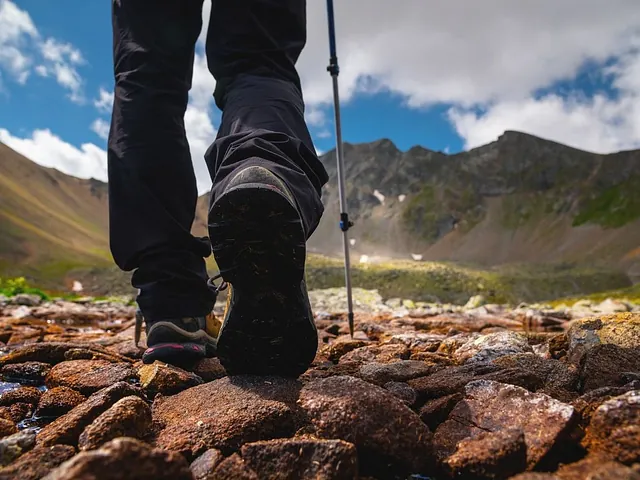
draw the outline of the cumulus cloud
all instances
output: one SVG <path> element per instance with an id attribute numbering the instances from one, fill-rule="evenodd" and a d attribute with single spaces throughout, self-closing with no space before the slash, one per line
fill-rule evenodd
<path id="1" fill-rule="evenodd" d="M 90 126 L 91 130 L 104 140 L 107 140 L 109 135 L 110 125 L 105 119 L 98 118 Z"/>
<path id="2" fill-rule="evenodd" d="M 100 88 L 98 98 L 94 100 L 93 105 L 102 113 L 111 113 L 113 105 L 114 97 L 114 93 L 103 88 Z"/>

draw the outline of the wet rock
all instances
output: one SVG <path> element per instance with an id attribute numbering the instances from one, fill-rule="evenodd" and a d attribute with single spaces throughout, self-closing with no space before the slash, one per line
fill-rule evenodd
<path id="1" fill-rule="evenodd" d="M 524 433 L 518 429 L 507 429 L 496 431 L 486 431 L 479 433 L 476 437 L 465 438 L 456 445 L 455 451 L 442 461 L 443 470 L 452 478 L 477 479 L 505 479 L 512 475 L 524 471 L 527 465 L 527 453 Z"/>
<path id="2" fill-rule="evenodd" d="M 624 394 L 634 389 L 633 388 L 627 387 L 606 387 L 594 390 L 593 390 L 579 397 L 572 402 L 572 404 L 579 415 L 581 424 L 585 427 L 590 423 L 592 415 L 601 404 L 610 399 Z"/>
<path id="3" fill-rule="evenodd" d="M 403 382 L 412 379 L 428 375 L 444 367 L 427 363 L 422 361 L 410 360 L 402 360 L 393 363 L 383 364 L 374 362 L 365 364 L 360 368 L 358 376 L 367 381 L 378 385 L 382 385 L 389 382 Z"/>
<path id="4" fill-rule="evenodd" d="M 596 345 L 583 353 L 580 362 L 580 374 L 582 387 L 582 391 L 586 392 L 604 387 L 613 386 L 622 386 L 627 383 L 623 375 L 625 372 L 635 372 L 640 373 L 640 348 L 629 349 L 620 347 L 614 344 L 605 344 L 601 345 Z"/>
<path id="5" fill-rule="evenodd" d="M 600 455 L 590 455 L 582 460 L 560 467 L 556 473 L 558 480 L 640 480 L 640 473 L 622 464 Z"/>
<path id="6" fill-rule="evenodd" d="M 461 393 L 456 393 L 428 401 L 420 408 L 419 415 L 422 421 L 433 431 L 442 423 L 447 419 L 451 411 L 465 396 Z"/>
<path id="7" fill-rule="evenodd" d="M 417 399 L 417 393 L 410 387 L 406 383 L 402 382 L 389 382 L 385 384 L 384 383 L 383 388 L 391 393 L 405 403 L 407 406 L 412 407 L 415 403 Z"/>
<path id="8" fill-rule="evenodd" d="M 56 387 L 43 393 L 38 403 L 35 414 L 40 417 L 57 417 L 65 414 L 78 405 L 85 401 L 86 397 L 78 392 L 67 387 Z"/>
<path id="9" fill-rule="evenodd" d="M 77 406 L 42 429 L 38 435 L 38 444 L 48 446 L 59 444 L 77 445 L 77 441 L 79 436 L 85 428 L 112 405 L 122 398 L 133 395 L 145 398 L 142 390 L 125 382 L 119 382 L 93 394 L 84 402 Z"/>
<path id="10" fill-rule="evenodd" d="M 82 452 L 53 470 L 46 476 L 44 480 L 76 480 L 96 478 L 103 480 L 194 480 L 187 463 L 183 457 L 174 453 L 155 449 L 144 443 L 131 438 L 122 437 L 111 441 L 99 449 Z"/>
<path id="11" fill-rule="evenodd" d="M 234 454 L 228 457 L 219 464 L 210 478 L 217 480 L 258 480 L 258 476 L 243 460 L 238 454 Z"/>
<path id="12" fill-rule="evenodd" d="M 36 439 L 36 434 L 30 431 L 22 431 L 1 439 L 0 440 L 0 466 L 4 467 L 34 447 Z"/>
<path id="13" fill-rule="evenodd" d="M 508 331 L 502 331 L 480 336 L 460 346 L 453 354 L 454 360 L 461 364 L 475 362 L 488 362 L 503 356 L 507 355 L 523 353 L 533 353 L 533 349 L 529 344 L 525 335 L 519 333 Z"/>
<path id="14" fill-rule="evenodd" d="M 357 478 L 357 460 L 356 449 L 353 444 L 339 440 L 324 440 L 300 437 L 291 439 L 282 439 L 256 442 L 243 445 L 241 451 L 242 460 L 261 478 L 280 479 L 288 478 L 303 479 L 348 479 Z"/>
<path id="15" fill-rule="evenodd" d="M 33 405 L 22 403 L 15 403 L 8 407 L 0 407 L 0 417 L 5 419 L 10 420 L 14 423 L 18 423 L 24 419 L 32 415 L 33 409 L 34 411 Z"/>
<path id="16" fill-rule="evenodd" d="M 2 438 L 13 434 L 17 432 L 18 431 L 14 422 L 13 421 L 2 418 L 0 418 L 0 438 Z"/>
<path id="17" fill-rule="evenodd" d="M 470 382 L 465 388 L 465 397 L 451 412 L 447 421 L 440 425 L 434 434 L 434 448 L 446 456 L 459 441 L 469 438 L 474 438 L 483 432 L 505 430 L 509 428 L 515 428 L 523 431 L 527 448 L 527 467 L 533 468 L 542 463 L 556 445 L 562 440 L 572 426 L 575 416 L 575 410 L 570 406 L 562 403 L 544 394 L 532 393 L 520 387 L 484 380 Z"/>
<path id="18" fill-rule="evenodd" d="M 318 437 L 330 439 L 341 439 L 354 444 L 358 450 L 361 465 L 364 469 L 373 470 L 388 463 L 414 471 L 419 471 L 429 461 L 431 433 L 418 416 L 393 395 L 381 388 L 353 377 L 341 376 L 311 381 L 301 390 L 299 403 L 312 423 Z"/>
<path id="19" fill-rule="evenodd" d="M 129 396 L 121 399 L 94 420 L 91 424 L 87 426 L 79 437 L 78 444 L 80 450 L 88 450 L 95 449 L 107 442 L 119 437 L 128 437 L 141 439 L 149 433 L 152 421 L 151 410 L 148 404 L 138 396 Z"/>
<path id="20" fill-rule="evenodd" d="M 613 344 L 623 348 L 640 348 L 640 313 L 620 313 L 616 314 L 585 318 L 573 321 L 567 333 L 569 348 L 568 356 L 572 362 L 578 363 L 583 354 L 592 347 L 603 344 Z"/>
<path id="21" fill-rule="evenodd" d="M 138 374 L 141 386 L 151 399 L 157 394 L 161 394 L 166 396 L 175 394 L 192 387 L 203 383 L 203 379 L 193 373 L 184 370 L 155 360 L 154 364 L 144 365 L 138 369 Z"/>
<path id="22" fill-rule="evenodd" d="M 11 303 L 15 305 L 33 306 L 37 306 L 42 303 L 42 299 L 39 295 L 22 293 L 16 295 L 11 299 Z"/>
<path id="23" fill-rule="evenodd" d="M 339 361 L 341 363 L 354 361 L 361 362 L 369 362 L 388 363 L 400 360 L 407 360 L 411 353 L 409 349 L 406 345 L 398 344 L 388 344 L 384 345 L 372 345 L 361 347 L 343 355 Z"/>
<path id="24" fill-rule="evenodd" d="M 52 447 L 37 447 L 21 456 L 18 460 L 3 468 L 0 468 L 0 480 L 12 480 L 16 479 L 25 480 L 38 480 L 47 475 L 50 471 L 75 455 L 75 451 L 74 447 L 66 445 L 56 445 Z"/>
<path id="25" fill-rule="evenodd" d="M 603 454 L 622 463 L 629 464 L 640 461 L 640 390 L 635 390 L 606 401 L 599 406 L 593 414 L 583 442 L 590 452 Z"/>
<path id="26" fill-rule="evenodd" d="M 30 386 L 26 386 L 4 393 L 0 397 L 0 406 L 10 406 L 16 403 L 23 403 L 31 405 L 36 405 L 38 402 L 42 394 L 41 390 Z"/>
<path id="27" fill-rule="evenodd" d="M 210 382 L 228 376 L 224 368 L 221 364 L 218 358 L 206 358 L 199 361 L 193 368 L 193 373 L 201 378 L 205 382 Z"/>
<path id="28" fill-rule="evenodd" d="M 275 377 L 237 376 L 224 378 L 191 388 L 176 395 L 156 399 L 153 405 L 153 417 L 160 427 L 156 440 L 156 445 L 161 448 L 182 453 L 190 460 L 209 448 L 217 448 L 227 454 L 237 450 L 243 443 L 292 435 L 297 428 L 296 401 L 301 384 L 295 380 Z"/>
<path id="29" fill-rule="evenodd" d="M 208 480 L 216 468 L 224 458 L 223 454 L 218 449 L 209 449 L 193 461 L 190 466 L 191 471 L 195 480 Z"/>
<path id="30" fill-rule="evenodd" d="M 327 352 L 329 360 L 333 362 L 338 362 L 341 357 L 346 354 L 358 348 L 366 346 L 368 342 L 363 340 L 351 339 L 349 336 L 345 335 L 338 338 L 328 346 L 328 350 Z"/>
<path id="31" fill-rule="evenodd" d="M 59 386 L 65 386 L 78 391 L 84 395 L 89 395 L 111 385 L 117 382 L 129 380 L 135 377 L 135 373 L 130 364 L 126 363 L 114 363 L 104 360 L 73 360 L 59 363 L 53 367 L 45 379 L 45 383 L 48 388 L 53 388 Z"/>
<path id="32" fill-rule="evenodd" d="M 4 378 L 17 379 L 24 382 L 25 381 L 39 384 L 44 382 L 44 379 L 51 369 L 51 365 L 41 362 L 27 362 L 23 363 L 3 365 L 1 372 Z"/>
<path id="33" fill-rule="evenodd" d="M 63 342 L 48 342 L 44 343 L 39 343 L 29 344 L 19 348 L 1 357 L 0 358 L 0 365 L 30 362 L 42 362 L 54 365 L 65 360 L 65 354 L 69 349 L 80 348 L 84 346 L 78 344 Z"/>

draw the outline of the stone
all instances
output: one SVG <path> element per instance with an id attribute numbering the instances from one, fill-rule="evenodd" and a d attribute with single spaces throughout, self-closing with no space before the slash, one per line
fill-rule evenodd
<path id="1" fill-rule="evenodd" d="M 15 403 L 8 407 L 0 407 L 0 416 L 5 419 L 10 420 L 14 423 L 18 423 L 28 417 L 32 415 L 33 411 L 33 405 L 22 403 Z"/>
<path id="2" fill-rule="evenodd" d="M 492 361 L 502 356 L 521 353 L 533 353 L 533 349 L 528 343 L 526 336 L 520 333 L 508 331 L 501 331 L 480 336 L 460 346 L 453 354 L 453 358 L 457 363 L 486 362 Z"/>
<path id="3" fill-rule="evenodd" d="M 216 449 L 209 449 L 193 461 L 190 466 L 191 471 L 195 480 L 208 480 L 215 469 L 222 461 L 224 458 L 223 453 Z"/>
<path id="4" fill-rule="evenodd" d="M 601 404 L 595 411 L 592 416 L 582 444 L 592 453 L 600 453 L 620 462 L 629 465 L 635 462 L 640 462 L 640 390 L 634 390 L 608 400 Z"/>
<path id="5" fill-rule="evenodd" d="M 12 462 L 23 454 L 30 450 L 34 447 L 36 440 L 36 434 L 31 431 L 22 431 L 1 439 L 0 440 L 0 467 L 4 467 Z"/>
<path id="6" fill-rule="evenodd" d="M 483 432 L 503 430 L 514 428 L 523 430 L 527 451 L 527 465 L 530 470 L 542 463 L 556 445 L 563 440 L 570 430 L 575 420 L 575 411 L 572 407 L 543 394 L 533 393 L 519 387 L 486 380 L 478 380 L 470 383 L 465 387 L 465 397 L 451 412 L 447 420 L 437 428 L 434 437 L 434 447 L 437 451 L 447 453 L 460 441 L 470 437 L 474 438 Z"/>
<path id="7" fill-rule="evenodd" d="M 194 480 L 186 460 L 178 454 L 155 449 L 136 439 L 122 437 L 112 440 L 97 450 L 85 451 L 80 453 L 50 472 L 43 480 L 80 480 L 98 478 L 102 480 Z"/>
<path id="8" fill-rule="evenodd" d="M 633 388 L 627 387 L 605 387 L 593 390 L 592 390 L 584 394 L 573 401 L 572 404 L 580 417 L 580 422 L 583 427 L 588 426 L 595 411 L 601 404 L 610 399 L 624 394 L 634 389 Z"/>
<path id="9" fill-rule="evenodd" d="M 360 464 L 364 469 L 373 471 L 382 465 L 388 463 L 415 472 L 424 467 L 429 462 L 431 433 L 419 417 L 398 399 L 386 390 L 353 377 L 345 376 L 337 376 L 308 382 L 301 390 L 299 403 L 314 427 L 316 436 L 328 439 L 340 439 L 354 444 L 358 450 Z"/>
<path id="10" fill-rule="evenodd" d="M 567 334 L 569 346 L 568 356 L 571 362 L 578 363 L 585 352 L 596 345 L 607 344 L 613 344 L 623 348 L 640 348 L 640 313 L 619 313 L 615 314 L 584 318 L 572 321 Z"/>
<path id="11" fill-rule="evenodd" d="M 0 438 L 2 438 L 14 434 L 18 431 L 14 422 L 10 420 L 4 418 L 0 418 Z"/>
<path id="12" fill-rule="evenodd" d="M 465 396 L 461 393 L 456 393 L 428 401 L 420 408 L 419 415 L 422 421 L 433 431 L 435 431 L 437 427 L 447 419 L 451 411 Z"/>
<path id="13" fill-rule="evenodd" d="M 152 364 L 144 365 L 138 369 L 138 375 L 141 386 L 150 398 L 155 397 L 158 393 L 166 396 L 175 394 L 192 387 L 203 383 L 203 379 L 193 373 L 184 370 L 180 368 L 157 361 Z"/>
<path id="14" fill-rule="evenodd" d="M 78 440 L 78 446 L 80 450 L 89 450 L 98 448 L 105 443 L 119 437 L 128 437 L 141 439 L 149 433 L 152 423 L 151 410 L 148 404 L 138 396 L 129 396 L 121 399 L 99 416 L 84 429 Z"/>
<path id="15" fill-rule="evenodd" d="M 133 361 L 128 357 L 124 356 L 112 351 L 97 351 L 93 349 L 85 348 L 73 348 L 66 351 L 64 355 L 66 361 L 77 360 L 102 360 L 114 363 L 130 363 Z"/>
<path id="16" fill-rule="evenodd" d="M 547 473 L 533 472 L 525 472 L 509 478 L 509 480 L 562 480 L 554 474 Z"/>
<path id="17" fill-rule="evenodd" d="M 259 478 L 255 472 L 248 466 L 238 454 L 233 454 L 221 462 L 210 477 L 211 479 L 220 480 L 258 480 Z"/>
<path id="18" fill-rule="evenodd" d="M 38 480 L 47 475 L 50 471 L 75 455 L 75 448 L 67 445 L 56 445 L 51 447 L 39 446 L 26 453 L 9 465 L 0 469 L 0 480 L 12 480 L 16 479 L 25 480 Z"/>
<path id="19" fill-rule="evenodd" d="M 60 362 L 64 361 L 64 355 L 67 350 L 79 347 L 79 345 L 70 343 L 58 342 L 41 343 L 29 344 L 19 348 L 1 357 L 0 358 L 0 365 L 30 362 L 41 362 L 53 365 Z"/>
<path id="20" fill-rule="evenodd" d="M 463 308 L 467 310 L 474 309 L 475 309 L 482 306 L 486 304 L 486 300 L 484 296 L 482 295 L 477 295 L 469 298 L 469 299 Z"/>
<path id="21" fill-rule="evenodd" d="M 193 373 L 199 377 L 205 382 L 210 382 L 227 376 L 226 370 L 224 368 L 221 364 L 219 359 L 214 357 L 215 358 L 206 358 L 197 362 L 193 368 Z"/>
<path id="22" fill-rule="evenodd" d="M 78 438 L 85 428 L 112 405 L 122 398 L 133 395 L 144 398 L 144 393 L 140 389 L 125 382 L 118 382 L 93 394 L 84 402 L 80 404 L 64 415 L 58 418 L 43 428 L 38 435 L 38 444 L 48 446 L 59 444 L 66 444 L 76 446 Z"/>
<path id="23" fill-rule="evenodd" d="M 41 362 L 27 362 L 23 363 L 3 365 L 1 372 L 4 378 L 12 379 L 16 379 L 22 382 L 31 382 L 39 384 L 44 383 L 44 379 L 50 370 L 51 369 L 51 365 Z"/>
<path id="24" fill-rule="evenodd" d="M 386 344 L 384 345 L 370 345 L 358 348 L 347 353 L 341 356 L 339 363 L 355 361 L 362 362 L 368 362 L 389 363 L 400 360 L 407 360 L 412 353 L 406 345 L 398 344 Z"/>
<path id="25" fill-rule="evenodd" d="M 320 479 L 333 480 L 358 478 L 358 468 L 356 448 L 353 444 L 340 440 L 325 440 L 300 437 L 289 439 L 280 439 L 256 442 L 243 445 L 241 449 L 241 455 L 244 463 L 252 469 L 260 478 L 279 479 Z"/>
<path id="26" fill-rule="evenodd" d="M 417 399 L 417 394 L 409 385 L 404 382 L 392 382 L 387 383 L 383 385 L 383 388 L 391 393 L 398 398 L 404 403 L 411 408 L 415 403 Z"/>
<path id="27" fill-rule="evenodd" d="M 597 455 L 592 454 L 577 462 L 561 466 L 556 473 L 558 480 L 640 480 L 640 473 L 618 462 L 613 461 L 605 456 Z"/>
<path id="28" fill-rule="evenodd" d="M 583 353 L 580 359 L 580 376 L 583 392 L 587 392 L 604 387 L 610 387 L 622 386 L 628 382 L 622 374 L 629 373 L 640 373 L 640 348 L 622 348 L 614 344 L 604 344 L 594 346 Z"/>
<path id="29" fill-rule="evenodd" d="M 442 341 L 439 346 L 437 352 L 443 354 L 448 355 L 452 355 L 459 349 L 466 344 L 471 342 L 476 339 L 481 337 L 481 334 L 477 332 L 464 332 L 449 336 Z"/>
<path id="30" fill-rule="evenodd" d="M 10 406 L 15 403 L 25 403 L 31 405 L 36 405 L 41 397 L 42 393 L 37 387 L 26 386 L 4 393 L 0 397 L 0 406 Z"/>
<path id="31" fill-rule="evenodd" d="M 104 388 L 121 381 L 125 381 L 135 378 L 135 373 L 130 364 L 126 363 L 114 363 L 104 360 L 73 360 L 59 363 L 53 367 L 45 379 L 45 383 L 48 388 L 60 386 L 65 386 L 73 389 L 85 395 L 90 395 Z"/>
<path id="32" fill-rule="evenodd" d="M 296 402 L 301 384 L 296 380 L 276 377 L 244 376 L 234 376 L 221 379 L 191 388 L 173 396 L 156 398 L 152 408 L 154 420 L 159 426 L 155 444 L 160 448 L 184 454 L 187 459 L 191 460 L 210 448 L 216 448 L 228 455 L 245 443 L 291 435 L 297 430 Z"/>
<path id="33" fill-rule="evenodd" d="M 35 414 L 40 417 L 58 417 L 65 414 L 86 400 L 86 397 L 73 389 L 66 387 L 55 387 L 43 393 L 39 400 Z"/>
<path id="34" fill-rule="evenodd" d="M 42 303 L 42 299 L 39 295 L 31 294 L 21 293 L 12 297 L 11 303 L 15 305 L 33 306 L 37 306 Z"/>
<path id="35" fill-rule="evenodd" d="M 382 385 L 389 382 L 401 382 L 428 375 L 445 367 L 431 364 L 426 362 L 413 360 L 401 360 L 396 362 L 385 364 L 374 362 L 364 364 L 359 371 L 358 376 L 364 380 L 377 385 Z"/>
<path id="36" fill-rule="evenodd" d="M 592 307 L 594 311 L 603 314 L 612 314 L 624 312 L 628 312 L 630 310 L 629 305 L 621 301 L 609 298 L 596 305 Z"/>
<path id="37" fill-rule="evenodd" d="M 527 465 L 527 453 L 524 433 L 518 429 L 507 429 L 495 431 L 484 431 L 473 437 L 463 439 L 456 446 L 454 452 L 441 461 L 443 469 L 451 478 L 476 479 L 503 479 L 525 470 Z"/>
<path id="38" fill-rule="evenodd" d="M 368 345 L 367 341 L 355 339 L 351 339 L 347 334 L 339 337 L 328 346 L 328 359 L 333 362 L 338 362 L 342 356 L 358 348 Z"/>

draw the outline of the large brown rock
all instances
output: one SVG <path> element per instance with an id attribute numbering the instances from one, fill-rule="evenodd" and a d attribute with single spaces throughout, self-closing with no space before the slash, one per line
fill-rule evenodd
<path id="1" fill-rule="evenodd" d="M 17 379 L 21 381 L 27 381 L 31 382 L 42 383 L 51 368 L 51 365 L 41 362 L 24 362 L 26 363 L 8 364 L 3 366 L 1 372 L 4 378 Z"/>
<path id="2" fill-rule="evenodd" d="M 26 386 L 13 390 L 9 391 L 0 395 L 0 406 L 10 406 L 16 403 L 23 403 L 31 405 L 36 405 L 42 395 L 42 391 L 34 387 Z"/>
<path id="3" fill-rule="evenodd" d="M 406 345 L 400 344 L 388 344 L 384 345 L 370 345 L 358 348 L 340 356 L 339 363 L 352 361 L 363 362 L 368 362 L 389 363 L 400 360 L 408 360 L 411 353 L 410 349 Z"/>
<path id="4" fill-rule="evenodd" d="M 580 364 L 580 374 L 583 392 L 587 392 L 604 387 L 610 387 L 623 386 L 627 381 L 623 374 L 630 373 L 640 373 L 640 348 L 629 349 L 620 347 L 613 344 L 604 344 L 602 345 L 597 345 L 586 351 L 582 354 Z"/>
<path id="5" fill-rule="evenodd" d="M 97 448 L 109 441 L 119 437 L 129 437 L 141 439 L 149 433 L 152 421 L 151 410 L 148 404 L 138 396 L 129 396 L 121 399 L 94 420 L 91 424 L 87 426 L 79 437 L 78 444 L 80 450 L 89 450 Z"/>
<path id="6" fill-rule="evenodd" d="M 590 452 L 599 453 L 610 458 L 626 464 L 631 464 L 635 462 L 640 462 L 640 390 L 634 390 L 606 401 L 597 408 L 593 414 L 584 440 L 584 444 Z"/>
<path id="7" fill-rule="evenodd" d="M 84 395 L 89 395 L 120 381 L 126 381 L 135 378 L 135 372 L 129 363 L 113 363 L 106 360 L 73 360 L 59 363 L 53 367 L 45 379 L 45 383 L 48 388 L 53 388 L 59 386 L 65 386 L 78 391 Z"/>
<path id="8" fill-rule="evenodd" d="M 377 385 L 383 385 L 389 382 L 403 382 L 412 379 L 428 375 L 445 367 L 438 365 L 434 365 L 426 362 L 414 360 L 401 360 L 386 364 L 374 362 L 364 364 L 360 369 L 358 376 L 364 380 Z"/>
<path id="9" fill-rule="evenodd" d="M 0 438 L 1 438 L 17 433 L 17 428 L 14 422 L 8 419 L 0 418 Z"/>
<path id="10" fill-rule="evenodd" d="M 533 353 L 532 347 L 528 343 L 526 336 L 524 334 L 505 330 L 480 336 L 465 343 L 453 352 L 453 357 L 459 364 L 475 362 L 489 362 L 506 355 L 525 353 Z"/>
<path id="11" fill-rule="evenodd" d="M 15 364 L 29 362 L 41 362 L 53 365 L 64 361 L 66 352 L 73 349 L 83 348 L 87 348 L 93 351 L 111 353 L 105 348 L 95 344 L 91 345 L 66 342 L 46 342 L 42 343 L 31 343 L 18 348 L 0 358 L 0 365 Z"/>
<path id="12" fill-rule="evenodd" d="M 298 417 L 296 413 L 296 402 L 301 384 L 296 380 L 274 377 L 238 376 L 224 378 L 191 388 L 173 396 L 157 398 L 153 406 L 153 419 L 159 426 L 156 441 L 158 447 L 182 453 L 190 460 L 208 449 L 217 448 L 228 454 L 236 450 L 244 443 L 293 435 L 298 425 Z"/>
<path id="13" fill-rule="evenodd" d="M 25 453 L 30 450 L 35 446 L 36 436 L 32 431 L 22 431 L 1 439 L 0 440 L 0 466 L 6 466 Z"/>
<path id="14" fill-rule="evenodd" d="M 0 469 L 0 480 L 38 480 L 47 475 L 50 471 L 75 455 L 75 448 L 67 445 L 56 445 L 52 447 L 39 446 L 28 452 L 9 465 Z"/>
<path id="15" fill-rule="evenodd" d="M 42 417 L 57 417 L 65 414 L 86 400 L 85 396 L 74 390 L 67 387 L 55 387 L 42 394 L 38 403 L 36 411 L 36 415 Z"/>
<path id="16" fill-rule="evenodd" d="M 577 363 L 585 352 L 598 345 L 605 344 L 613 344 L 622 348 L 640 348 L 640 313 L 619 313 L 616 314 L 585 318 L 573 321 L 567 333 L 569 348 L 568 355 L 570 360 Z"/>
<path id="17" fill-rule="evenodd" d="M 184 370 L 158 361 L 152 364 L 144 365 L 138 369 L 138 374 L 141 386 L 150 398 L 154 398 L 158 393 L 166 396 L 175 394 L 192 387 L 203 383 L 203 379 L 193 373 Z"/>
<path id="18" fill-rule="evenodd" d="M 176 453 L 155 449 L 144 443 L 131 438 L 122 437 L 111 441 L 99 449 L 82 452 L 53 470 L 46 476 L 44 480 L 82 480 L 89 479 L 112 480 L 194 480 L 187 463 L 183 457 Z"/>
<path id="19" fill-rule="evenodd" d="M 212 480 L 259 480 L 259 478 L 255 472 L 250 468 L 238 454 L 233 454 L 221 462 L 209 478 Z"/>
<path id="20" fill-rule="evenodd" d="M 299 403 L 313 424 L 317 436 L 329 439 L 341 439 L 354 444 L 358 450 L 361 465 L 364 469 L 371 470 L 382 464 L 390 463 L 414 472 L 418 471 L 429 463 L 431 450 L 430 446 L 431 434 L 428 428 L 413 411 L 386 390 L 353 377 L 339 376 L 310 381 L 301 391 Z"/>
<path id="21" fill-rule="evenodd" d="M 77 441 L 79 436 L 85 428 L 112 405 L 119 400 L 127 396 L 135 395 L 143 398 L 144 394 L 140 389 L 125 382 L 118 382 L 113 385 L 95 393 L 89 397 L 86 401 L 74 408 L 66 414 L 58 418 L 42 429 L 38 435 L 37 441 L 39 445 L 51 446 L 57 444 L 77 445 Z"/>
<path id="22" fill-rule="evenodd" d="M 358 473 L 356 448 L 350 443 L 339 440 L 325 440 L 302 438 L 282 439 L 256 442 L 243 445 L 241 451 L 242 460 L 260 477 L 277 480 L 294 479 L 320 479 L 332 480 L 357 478 Z"/>
<path id="23" fill-rule="evenodd" d="M 543 462 L 555 446 L 565 438 L 574 422 L 575 414 L 573 407 L 562 403 L 546 395 L 530 392 L 520 387 L 484 380 L 470 382 L 465 388 L 465 397 L 451 412 L 447 421 L 440 425 L 434 434 L 434 447 L 441 458 L 450 455 L 455 449 L 458 442 L 468 438 L 474 438 L 486 431 L 494 432 L 511 428 L 523 430 L 527 451 L 527 467 L 533 468 Z"/>
<path id="24" fill-rule="evenodd" d="M 640 473 L 618 462 L 613 461 L 605 456 L 597 455 L 590 455 L 585 458 L 577 462 L 561 466 L 555 474 L 559 480 L 640 480 Z"/>

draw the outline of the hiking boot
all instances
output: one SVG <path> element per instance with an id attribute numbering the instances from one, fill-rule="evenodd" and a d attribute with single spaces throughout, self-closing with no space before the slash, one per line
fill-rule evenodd
<path id="1" fill-rule="evenodd" d="M 215 317 L 189 317 L 177 319 L 169 319 L 145 322 L 147 348 L 142 357 L 143 363 L 150 364 L 157 360 L 163 362 L 175 365 L 182 365 L 189 364 L 206 357 L 214 356 L 216 347 L 216 337 L 218 330 L 212 327 L 215 322 Z M 136 315 L 136 325 L 135 340 L 137 345 L 139 341 L 143 319 L 140 311 Z"/>
<path id="2" fill-rule="evenodd" d="M 209 231 L 213 252 L 223 280 L 229 287 L 227 306 L 217 344 L 217 355 L 228 374 L 270 374 L 295 377 L 304 372 L 314 359 L 318 345 L 317 334 L 304 280 L 306 252 L 306 237 L 302 221 L 291 192 L 278 177 L 263 167 L 253 166 L 246 168 L 236 175 L 212 206 L 209 213 Z"/>

